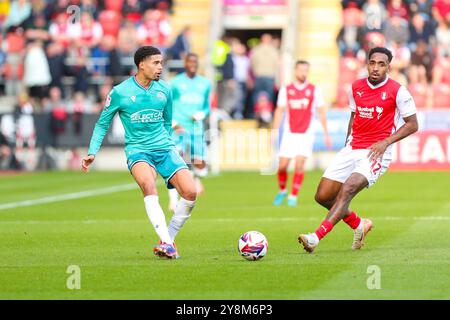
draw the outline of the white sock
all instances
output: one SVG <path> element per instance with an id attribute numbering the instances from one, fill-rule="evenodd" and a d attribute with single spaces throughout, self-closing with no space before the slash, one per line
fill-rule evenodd
<path id="1" fill-rule="evenodd" d="M 188 220 L 195 205 L 196 201 L 190 201 L 185 199 L 181 197 L 177 204 L 176 208 L 171 220 L 168 228 L 168 232 L 173 242 L 179 231 L 185 223 Z"/>
<path id="2" fill-rule="evenodd" d="M 177 203 L 178 201 L 178 193 L 176 189 L 174 188 L 172 189 L 168 189 L 170 203 Z"/>
<path id="3" fill-rule="evenodd" d="M 153 226 L 161 241 L 169 244 L 173 244 L 173 243 L 169 234 L 165 219 L 164 213 L 159 203 L 157 195 L 151 195 L 144 197 L 145 207 L 149 218 Z"/>

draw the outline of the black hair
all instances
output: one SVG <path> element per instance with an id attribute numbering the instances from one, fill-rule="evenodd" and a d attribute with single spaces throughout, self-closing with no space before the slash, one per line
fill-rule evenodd
<path id="1" fill-rule="evenodd" d="M 381 53 L 387 55 L 389 64 L 392 61 L 393 57 L 393 56 L 392 52 L 388 49 L 384 47 L 373 47 L 369 52 L 368 56 L 368 60 L 370 60 L 371 56 L 375 53 Z"/>
<path id="2" fill-rule="evenodd" d="M 142 47 L 141 47 L 135 52 L 134 57 L 134 61 L 135 65 L 139 68 L 139 66 L 140 62 L 144 60 L 148 57 L 155 55 L 160 55 L 161 53 L 161 51 L 157 48 L 150 46 L 144 46 Z"/>
<path id="3" fill-rule="evenodd" d="M 295 66 L 297 67 L 299 65 L 303 64 L 309 66 L 310 64 L 308 61 L 304 60 L 297 60 Z"/>
<path id="4" fill-rule="evenodd" d="M 186 54 L 185 60 L 189 59 L 189 58 L 193 57 L 197 59 L 199 59 L 199 58 L 198 54 L 191 52 L 190 52 Z"/>

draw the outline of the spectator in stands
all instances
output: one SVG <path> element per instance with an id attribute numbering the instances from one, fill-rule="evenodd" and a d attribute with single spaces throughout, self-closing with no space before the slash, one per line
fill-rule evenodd
<path id="1" fill-rule="evenodd" d="M 362 8 L 364 16 L 365 25 L 365 29 L 369 32 L 370 31 L 382 31 L 383 25 L 387 17 L 387 13 L 384 4 L 379 0 L 367 0 L 367 1 Z"/>
<path id="2" fill-rule="evenodd" d="M 67 8 L 71 5 L 71 1 L 69 0 L 56 0 L 56 4 L 55 1 L 50 1 L 48 2 L 45 10 L 46 12 L 47 17 L 52 20 L 55 20 L 58 16 L 62 14 L 66 15 Z"/>
<path id="3" fill-rule="evenodd" d="M 387 6 L 388 17 L 393 17 L 391 16 L 396 15 L 407 21 L 409 20 L 409 16 L 408 7 L 404 0 L 389 0 Z"/>
<path id="4" fill-rule="evenodd" d="M 31 14 L 31 10 L 32 8 L 30 2 L 26 0 L 15 0 L 11 2 L 10 9 L 8 16 L 4 24 L 4 29 L 7 29 L 11 27 L 17 27 L 22 25 L 30 15 Z"/>
<path id="5" fill-rule="evenodd" d="M 425 85 L 431 82 L 432 76 L 433 58 L 428 46 L 424 41 L 420 40 L 417 44 L 416 49 L 413 53 L 411 57 L 411 63 L 409 67 L 409 79 L 411 84 L 419 83 Z"/>
<path id="6" fill-rule="evenodd" d="M 450 58 L 450 30 L 449 26 L 450 24 L 445 21 L 441 21 L 436 29 L 435 34 L 437 50 L 439 57 Z"/>
<path id="7" fill-rule="evenodd" d="M 105 35 L 102 39 L 99 46 L 93 49 L 92 52 L 91 58 L 95 59 L 93 65 L 93 75 L 103 77 L 107 75 L 110 76 L 119 76 L 121 73 L 121 65 L 118 53 L 116 49 L 116 40 L 113 36 L 109 35 Z"/>
<path id="8" fill-rule="evenodd" d="M 269 94 L 267 92 L 261 91 L 258 96 L 255 106 L 255 117 L 258 121 L 259 127 L 262 128 L 269 128 L 271 127 L 272 117 L 274 109 L 274 105 L 270 98 Z"/>
<path id="9" fill-rule="evenodd" d="M 136 0 L 125 0 L 123 6 L 123 14 L 125 19 L 134 23 L 134 24 L 139 23 L 142 17 L 142 12 L 144 12 L 147 8 L 144 9 L 142 5 L 142 1 Z"/>
<path id="10" fill-rule="evenodd" d="M 232 44 L 232 57 L 234 68 L 234 80 L 236 81 L 238 89 L 238 97 L 232 112 L 233 112 L 233 118 L 242 119 L 244 115 L 245 105 L 247 97 L 248 86 L 250 79 L 250 66 L 251 66 L 249 57 L 247 55 L 247 51 L 246 46 L 238 40 Z"/>
<path id="11" fill-rule="evenodd" d="M 40 13 L 32 14 L 30 17 L 25 23 L 25 36 L 28 42 L 32 41 L 39 40 L 43 42 L 44 46 L 47 44 L 50 39 L 49 29 L 49 25 L 43 12 L 38 12 Z"/>
<path id="12" fill-rule="evenodd" d="M 106 77 L 105 81 L 100 87 L 97 93 L 98 93 L 96 99 L 96 103 L 93 107 L 92 112 L 95 113 L 100 113 L 103 109 L 105 105 L 106 100 L 109 94 L 113 87 L 113 83 L 111 79 Z"/>
<path id="13" fill-rule="evenodd" d="M 57 87 L 61 92 L 63 97 L 65 96 L 63 86 L 62 78 L 66 71 L 65 64 L 65 60 L 66 56 L 63 45 L 59 42 L 51 42 L 47 47 L 46 51 L 49 67 L 51 78 L 50 87 Z"/>
<path id="14" fill-rule="evenodd" d="M 70 44 L 71 40 L 70 36 L 68 32 L 68 26 L 66 13 L 60 13 L 55 16 L 55 17 L 54 21 L 50 24 L 49 31 L 50 36 L 52 41 L 58 42 L 59 43 L 65 48 L 67 48 Z"/>
<path id="15" fill-rule="evenodd" d="M 280 68 L 280 58 L 279 51 L 273 46 L 271 34 L 263 34 L 261 37 L 261 43 L 252 49 L 250 56 L 251 65 L 252 71 L 255 77 L 254 85 L 253 100 L 252 105 L 254 106 L 261 91 L 265 91 L 269 96 L 269 100 L 273 101 L 274 97 L 274 92 L 275 80 Z M 249 113 L 249 117 L 253 118 L 253 109 L 251 109 Z"/>
<path id="16" fill-rule="evenodd" d="M 395 42 L 396 41 L 392 42 L 388 46 L 392 53 L 394 58 L 390 64 L 391 68 L 393 67 L 398 69 L 401 72 L 405 72 L 410 62 L 411 56 L 411 52 L 406 44 L 407 43 L 401 44 L 403 43 Z"/>
<path id="17" fill-rule="evenodd" d="M 361 25 L 362 18 L 361 15 L 361 10 L 354 8 L 349 8 L 345 10 L 343 17 L 343 25 L 340 30 L 337 37 L 337 41 L 339 48 L 341 56 L 355 56 L 360 48 L 363 41 L 364 31 Z"/>
<path id="18" fill-rule="evenodd" d="M 435 0 L 432 9 L 432 14 L 435 20 L 439 23 L 445 21 L 446 21 L 449 26 L 450 24 L 450 0 Z"/>
<path id="19" fill-rule="evenodd" d="M 83 114 L 88 113 L 92 113 L 93 109 L 92 103 L 88 100 L 83 92 L 79 91 L 74 93 L 73 97 L 68 105 L 68 112 L 72 115 L 72 119 L 74 126 L 74 130 L 77 135 L 81 134 L 82 130 L 82 120 Z"/>
<path id="20" fill-rule="evenodd" d="M 148 10 L 144 12 L 143 23 L 139 26 L 138 31 L 138 39 L 141 46 L 150 45 L 154 46 L 158 48 L 164 52 L 167 46 L 167 41 L 171 31 L 171 28 L 169 23 L 165 16 L 165 13 L 160 10 Z"/>
<path id="21" fill-rule="evenodd" d="M 402 45 L 407 43 L 409 39 L 409 31 L 408 24 L 407 20 L 403 19 L 399 14 L 395 13 L 388 18 L 384 31 L 385 39 L 387 44 L 394 42 L 400 43 Z"/>
<path id="22" fill-rule="evenodd" d="M 34 98 L 34 102 L 39 105 L 42 99 L 48 95 L 48 87 L 51 82 L 51 77 L 47 58 L 41 41 L 35 41 L 28 44 L 24 64 L 24 76 L 23 81 L 28 90 L 30 97 Z"/>
<path id="23" fill-rule="evenodd" d="M 416 13 L 412 18 L 410 26 L 410 31 L 409 46 L 411 51 L 415 51 L 416 43 L 420 40 L 424 41 L 426 44 L 430 44 L 430 40 L 434 33 L 433 27 L 430 22 L 426 22 L 423 17 L 420 13 Z"/>
<path id="24" fill-rule="evenodd" d="M 75 44 L 68 48 L 67 54 L 70 64 L 67 68 L 67 73 L 72 76 L 75 77 L 75 81 L 73 89 L 74 92 L 80 91 L 81 92 L 87 92 L 89 84 L 89 78 L 90 74 L 87 68 L 87 61 L 89 57 L 89 49 L 85 47 L 80 47 Z"/>
<path id="25" fill-rule="evenodd" d="M 118 53 L 120 57 L 121 61 L 128 60 L 131 62 L 127 64 L 122 62 L 121 75 L 131 75 L 134 70 L 134 61 L 133 63 L 134 54 L 139 45 L 137 34 L 137 30 L 133 22 L 126 20 L 124 26 L 120 29 L 118 37 Z"/>
<path id="26" fill-rule="evenodd" d="M 11 148 L 5 136 L 0 132 L 0 170 L 7 169 L 9 168 L 9 163 L 12 152 Z"/>
<path id="27" fill-rule="evenodd" d="M 362 9 L 363 6 L 366 0 L 341 0 L 341 4 L 343 9 L 351 8 L 355 8 Z"/>
<path id="28" fill-rule="evenodd" d="M 433 1 L 435 0 L 408 0 L 409 6 L 410 16 L 414 16 L 416 13 L 420 13 L 424 19 L 426 21 L 430 21 L 430 20 L 432 16 L 432 11 Z"/>
<path id="29" fill-rule="evenodd" d="M 49 97 L 45 102 L 43 106 L 43 111 L 47 113 L 51 113 L 56 109 L 63 109 L 67 112 L 66 104 L 62 98 L 62 93 L 59 87 L 51 87 L 49 91 Z"/>
<path id="30" fill-rule="evenodd" d="M 22 28 L 10 28 L 6 34 L 5 45 L 6 52 L 5 69 L 5 91 L 7 95 L 14 96 L 18 94 L 22 89 L 22 85 L 21 81 L 23 77 L 23 63 L 25 44 L 25 39 Z"/>
<path id="31" fill-rule="evenodd" d="M 156 9 L 167 10 L 171 11 L 172 7 L 172 0 L 141 0 L 144 10 L 151 9 Z"/>
<path id="32" fill-rule="evenodd" d="M 95 0 L 81 0 L 79 5 L 81 13 L 82 12 L 88 12 L 92 16 L 94 20 L 97 20 L 98 18 L 98 7 Z"/>
<path id="33" fill-rule="evenodd" d="M 191 27 L 189 26 L 185 26 L 177 36 L 173 45 L 167 50 L 167 54 L 171 59 L 180 60 L 184 60 L 186 54 L 190 52 L 191 50 L 190 39 L 191 31 Z"/>
<path id="34" fill-rule="evenodd" d="M 100 23 L 95 21 L 92 16 L 89 12 L 82 12 L 80 18 L 80 22 L 74 24 L 70 23 L 67 28 L 67 32 L 72 41 L 79 47 L 86 47 L 90 49 L 94 48 L 99 44 L 101 40 L 103 35 L 103 31 L 102 27 Z"/>

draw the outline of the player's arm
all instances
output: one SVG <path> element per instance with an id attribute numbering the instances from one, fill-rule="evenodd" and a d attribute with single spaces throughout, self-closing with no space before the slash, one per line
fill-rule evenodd
<path id="1" fill-rule="evenodd" d="M 287 102 L 287 92 L 286 87 L 282 87 L 279 92 L 278 100 L 277 102 L 277 106 L 274 113 L 274 117 L 272 127 L 276 132 L 280 128 L 282 120 L 283 120 L 284 114 L 286 110 Z"/>
<path id="2" fill-rule="evenodd" d="M 165 107 L 163 111 L 164 127 L 169 134 L 170 135 L 171 135 L 173 130 L 172 125 L 172 107 L 173 109 L 172 102 L 172 94 L 171 90 L 168 90 L 167 93 L 167 102 Z"/>
<path id="3" fill-rule="evenodd" d="M 201 121 L 203 120 L 209 115 L 210 111 L 210 96 L 211 88 L 209 84 L 207 90 L 205 90 L 204 102 L 201 111 L 199 111 L 193 114 L 193 119 L 196 121 Z"/>
<path id="4" fill-rule="evenodd" d="M 396 100 L 397 106 L 402 117 L 405 123 L 393 134 L 387 138 L 374 144 L 370 148 L 369 146 L 370 151 L 368 155 L 370 162 L 382 156 L 388 146 L 403 139 L 408 136 L 414 133 L 418 130 L 418 123 L 416 113 L 416 107 L 413 99 L 410 93 L 402 86 L 398 91 Z"/>
<path id="5" fill-rule="evenodd" d="M 88 151 L 88 155 L 82 159 L 82 169 L 84 172 L 88 172 L 90 166 L 94 160 L 97 153 L 100 148 L 103 141 L 104 137 L 108 131 L 112 120 L 114 116 L 117 112 L 119 107 L 118 104 L 118 98 L 113 88 L 109 94 L 106 100 L 104 108 L 94 128 L 89 147 Z"/>
<path id="6" fill-rule="evenodd" d="M 347 133 L 345 141 L 345 144 L 349 143 L 348 142 L 349 136 L 351 135 L 353 122 L 354 120 L 356 109 L 356 104 L 353 96 L 353 92 L 352 87 L 351 87 L 348 94 L 349 102 L 349 107 L 351 111 L 351 113 L 348 125 Z"/>
<path id="7" fill-rule="evenodd" d="M 320 122 L 324 132 L 324 136 L 325 144 L 329 150 L 332 146 L 332 142 L 331 139 L 329 135 L 327 124 L 327 111 L 322 93 L 322 91 L 316 85 L 314 99 L 314 104 L 315 104 L 318 116 Z"/>

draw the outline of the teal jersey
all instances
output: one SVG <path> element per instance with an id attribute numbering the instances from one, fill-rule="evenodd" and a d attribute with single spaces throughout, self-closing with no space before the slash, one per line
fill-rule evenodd
<path id="1" fill-rule="evenodd" d="M 194 134 L 194 127 L 196 132 L 203 133 L 204 129 L 204 121 L 196 121 L 193 119 L 193 115 L 198 112 L 203 112 L 206 117 L 210 112 L 210 99 L 211 85 L 209 80 L 202 76 L 197 75 L 192 79 L 187 76 L 186 73 L 182 73 L 173 78 L 171 83 L 173 100 L 173 118 L 176 123 L 185 128 L 189 132 Z"/>
<path id="2" fill-rule="evenodd" d="M 134 76 L 129 78 L 113 88 L 108 96 L 103 110 L 95 126 L 88 151 L 88 155 L 96 155 L 109 128 L 114 115 L 118 113 L 125 131 L 125 152 L 127 157 L 132 154 L 140 152 L 163 151 L 172 149 L 175 146 L 171 137 L 172 131 L 172 97 L 170 88 L 163 80 L 152 81 L 148 90 L 138 83 Z"/>

